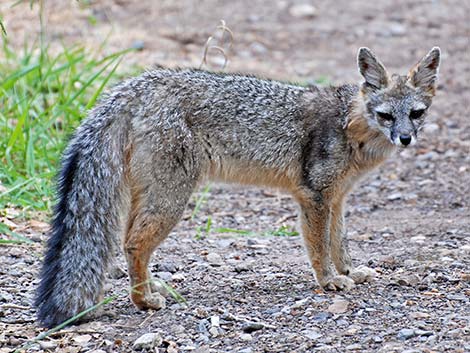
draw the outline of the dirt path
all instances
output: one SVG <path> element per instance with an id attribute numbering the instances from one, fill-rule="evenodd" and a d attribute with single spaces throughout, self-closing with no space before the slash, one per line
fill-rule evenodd
<path id="1" fill-rule="evenodd" d="M 295 7 L 292 1 L 228 1 L 222 6 L 219 1 L 154 1 L 104 0 L 85 6 L 77 2 L 50 1 L 47 10 L 48 35 L 53 43 L 78 41 L 94 48 L 110 31 L 108 50 L 122 49 L 133 45 L 144 49 L 127 57 L 122 65 L 199 66 L 204 43 L 222 18 L 234 33 L 234 45 L 230 55 L 229 70 L 255 73 L 280 79 L 306 81 L 328 78 L 332 82 L 359 81 L 354 58 L 359 46 L 370 46 L 391 70 L 405 70 L 433 46 L 439 45 L 444 52 L 439 90 L 428 124 L 418 145 L 400 153 L 363 181 L 350 197 L 347 218 L 352 254 L 356 263 L 372 266 L 381 274 L 373 283 L 358 286 L 349 293 L 323 293 L 315 282 L 299 236 L 284 237 L 262 234 L 296 227 L 296 206 L 289 197 L 270 190 L 214 186 L 194 219 L 190 218 L 192 208 L 154 257 L 153 274 L 167 281 L 186 298 L 188 306 L 180 305 L 169 297 L 167 309 L 157 312 L 138 312 L 124 295 L 115 300 L 92 322 L 72 327 L 33 347 L 30 351 L 87 352 L 126 352 L 131 350 L 135 340 L 145 333 L 158 333 L 164 341 L 158 346 L 158 352 L 307 352 L 315 350 L 329 352 L 357 351 L 384 352 L 470 352 L 470 278 L 470 212 L 469 207 L 470 153 L 470 3 L 466 1 L 375 1 L 341 0 L 333 2 L 315 1 L 315 9 Z M 41 224 L 33 223 L 21 231 L 36 243 L 26 246 L 0 247 L 0 353 L 7 352 L 42 331 L 34 324 L 35 314 L 30 307 L 45 236 Z M 33 38 L 36 19 L 25 4 L 13 8 L 1 3 L 0 8 L 11 39 L 20 46 L 25 36 Z M 107 286 L 109 296 L 127 288 L 127 277 L 115 274 Z M 248 231 L 256 234 L 218 234 L 215 230 L 221 227 Z M 212 224 L 210 233 L 205 231 L 209 216 Z M 123 267 L 122 256 L 117 263 Z"/>

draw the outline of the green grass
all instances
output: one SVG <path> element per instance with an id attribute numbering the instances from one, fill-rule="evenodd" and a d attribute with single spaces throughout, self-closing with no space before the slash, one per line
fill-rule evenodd
<path id="1" fill-rule="evenodd" d="M 69 136 L 85 116 L 88 109 L 93 106 L 104 89 L 116 75 L 116 70 L 122 57 L 128 51 L 123 51 L 104 56 L 100 54 L 88 51 L 83 48 L 63 46 L 58 52 L 54 53 L 46 46 L 35 45 L 25 47 L 19 51 L 12 50 L 4 36 L 2 52 L 0 56 L 0 187 L 0 210 L 8 206 L 22 208 L 26 214 L 31 210 L 48 211 L 54 196 L 53 187 L 61 153 L 64 148 Z"/>
<path id="2" fill-rule="evenodd" d="M 209 216 L 205 225 L 195 227 L 196 233 L 195 238 L 198 240 L 202 239 L 212 233 L 227 234 L 232 234 L 236 236 L 246 236 L 251 237 L 261 236 L 263 237 L 268 236 L 286 237 L 297 236 L 300 234 L 294 229 L 286 226 L 282 226 L 275 230 L 271 230 L 260 233 L 248 230 L 242 230 L 233 228 L 221 227 L 212 228 L 212 218 Z"/>
<path id="3" fill-rule="evenodd" d="M 28 238 L 10 230 L 5 224 L 0 223 L 0 245 L 5 244 L 23 244 L 25 243 L 30 244 L 35 243 L 29 239 Z M 9 239 L 3 239 L 4 236 L 8 238 Z"/>

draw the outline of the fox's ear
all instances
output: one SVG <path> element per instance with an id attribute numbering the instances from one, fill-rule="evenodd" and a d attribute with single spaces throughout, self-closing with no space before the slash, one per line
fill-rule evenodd
<path id="1" fill-rule="evenodd" d="M 383 65 L 371 51 L 365 47 L 359 48 L 357 60 L 358 62 L 358 67 L 361 74 L 365 79 L 365 83 L 366 85 L 375 89 L 380 89 L 386 87 L 388 84 L 389 80 L 387 72 Z"/>
<path id="2" fill-rule="evenodd" d="M 434 94 L 437 82 L 439 65 L 440 63 L 440 54 L 441 52 L 439 47 L 434 47 L 409 73 L 409 80 L 413 86 L 420 89 L 429 94 Z"/>

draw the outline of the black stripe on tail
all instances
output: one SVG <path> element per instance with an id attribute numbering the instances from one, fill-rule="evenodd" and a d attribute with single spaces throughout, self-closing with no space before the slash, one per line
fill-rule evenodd
<path id="1" fill-rule="evenodd" d="M 61 309 L 61 303 L 56 302 L 54 283 L 56 283 L 57 274 L 60 272 L 62 258 L 61 253 L 68 233 L 65 221 L 68 211 L 68 196 L 72 188 L 79 161 L 79 150 L 73 150 L 64 157 L 60 174 L 58 180 L 58 187 L 57 191 L 58 197 L 57 203 L 54 209 L 54 215 L 50 237 L 47 244 L 47 249 L 41 273 L 41 280 L 36 294 L 35 305 L 38 309 L 37 315 L 40 322 L 45 326 L 52 327 L 68 319 L 65 312 Z"/>

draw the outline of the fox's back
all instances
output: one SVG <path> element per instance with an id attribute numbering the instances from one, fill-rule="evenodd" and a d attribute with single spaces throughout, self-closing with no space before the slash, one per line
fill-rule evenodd
<path id="1" fill-rule="evenodd" d="M 285 169 L 301 156 L 308 138 L 312 138 L 311 130 L 321 130 L 324 135 L 326 125 L 334 125 L 335 133 L 342 123 L 339 115 L 343 113 L 340 101 L 333 91 L 326 88 L 310 88 L 244 75 L 212 73 L 196 70 L 173 70 L 160 69 L 147 72 L 139 78 L 137 82 L 133 82 L 136 104 L 130 105 L 138 109 L 132 116 L 134 129 L 137 134 L 148 135 L 157 132 L 167 134 L 159 137 L 167 144 L 173 139 L 189 143 L 195 141 L 203 146 L 211 160 L 230 159 L 238 163 L 255 165 L 268 168 Z"/>

